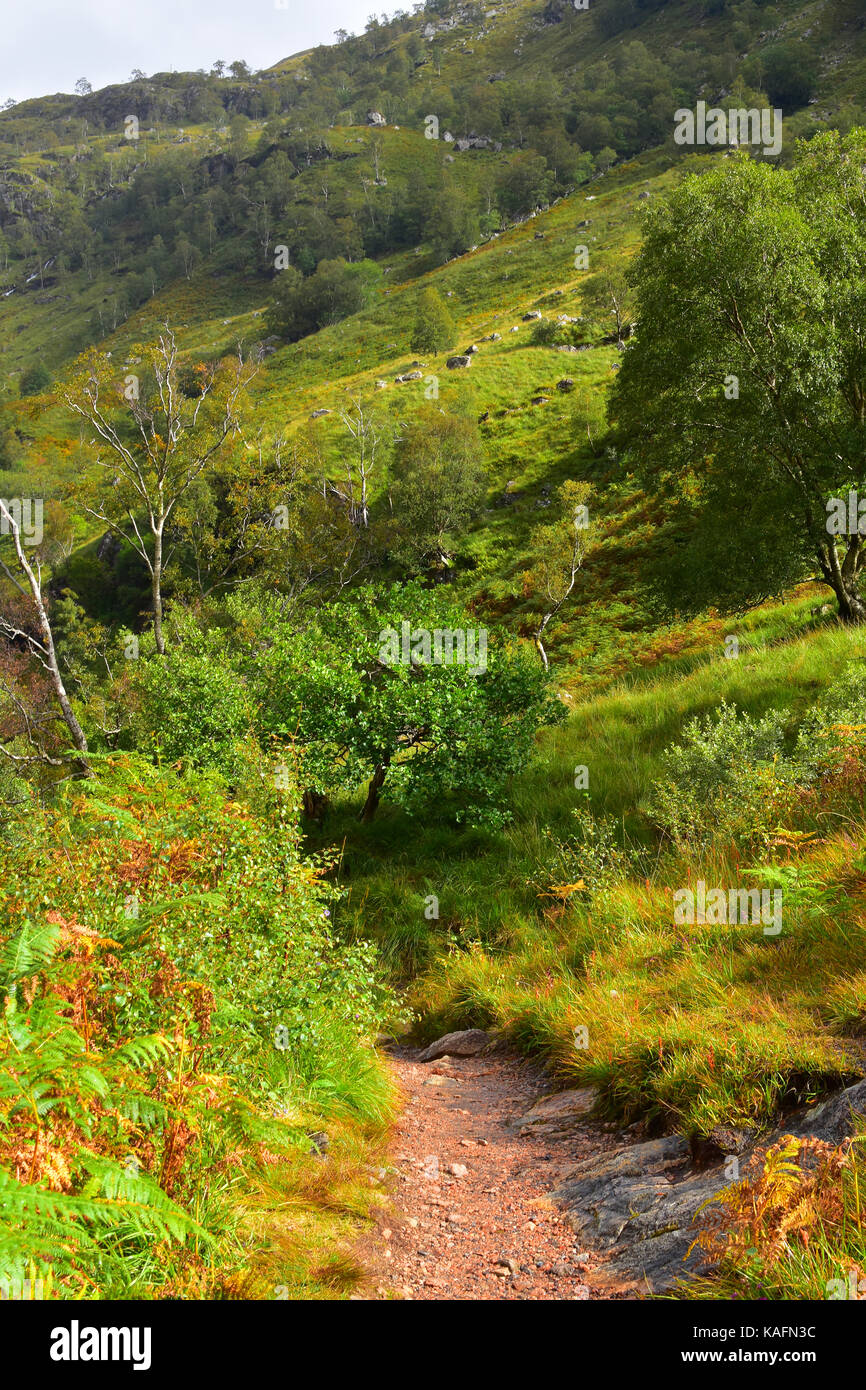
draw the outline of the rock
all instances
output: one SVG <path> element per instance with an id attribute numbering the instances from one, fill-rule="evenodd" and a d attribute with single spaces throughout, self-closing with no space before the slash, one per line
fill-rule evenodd
<path id="1" fill-rule="evenodd" d="M 321 408 L 311 413 L 310 419 L 316 419 L 330 414 L 332 410 L 325 408 Z"/>
<path id="2" fill-rule="evenodd" d="M 536 231 L 534 235 L 534 239 L 537 240 L 544 239 L 546 234 L 541 231 Z"/>
<path id="3" fill-rule="evenodd" d="M 454 1163 L 450 1165 L 448 1170 L 451 1175 L 457 1178 L 462 1178 L 467 1176 L 469 1170 L 466 1165 L 459 1163 Z"/>
<path id="4" fill-rule="evenodd" d="M 383 380 L 377 380 L 375 384 L 375 389 L 385 389 L 387 386 L 387 382 Z"/>
<path id="5" fill-rule="evenodd" d="M 375 126 L 386 126 L 386 121 L 384 115 L 377 111 L 372 110 L 367 112 L 367 118 L 368 124 Z"/>
<path id="6" fill-rule="evenodd" d="M 574 379 L 566 377 L 557 382 L 557 390 L 566 393 L 573 391 L 575 386 Z"/>
<path id="7" fill-rule="evenodd" d="M 471 366 L 472 358 L 468 355 L 457 355 L 447 359 L 446 364 L 446 368 L 450 370 L 468 368 Z"/>
<path id="8" fill-rule="evenodd" d="M 542 316 L 541 312 L 537 310 L 526 312 L 522 317 L 523 322 L 541 320 Z"/>
<path id="9" fill-rule="evenodd" d="M 650 198 L 650 193 L 646 191 L 642 191 L 638 196 L 638 200 L 645 200 Z"/>
<path id="10" fill-rule="evenodd" d="M 107 531 L 101 538 L 96 552 L 98 560 L 102 561 L 110 568 L 114 567 L 121 549 L 121 538 L 111 531 Z"/>
<path id="11" fill-rule="evenodd" d="M 584 1087 L 557 1092 L 542 1098 L 536 1102 L 527 1114 L 513 1123 L 516 1128 L 544 1126 L 571 1127 L 577 1119 L 586 1115 L 593 1109 L 597 1096 L 597 1090 L 593 1087 Z"/>
<path id="12" fill-rule="evenodd" d="M 488 1033 L 479 1029 L 470 1029 L 447 1034 L 430 1044 L 416 1060 L 421 1063 L 431 1062 L 447 1055 L 465 1057 L 474 1056 L 481 1052 L 492 1040 Z"/>
<path id="13" fill-rule="evenodd" d="M 581 1163 L 553 1195 L 566 1209 L 568 1222 L 576 1234 L 611 1254 L 610 1270 L 619 1278 L 632 1279 L 653 1291 L 668 1287 L 679 1277 L 701 1266 L 701 1255 L 694 1250 L 687 1265 L 686 1256 L 695 1235 L 692 1224 L 699 1207 L 725 1183 L 719 1171 L 715 1183 L 706 1177 L 688 1176 L 689 1143 L 680 1136 L 671 1136 L 591 1158 Z M 675 1184 L 674 1176 L 683 1178 Z"/>
<path id="14" fill-rule="evenodd" d="M 690 1249 L 696 1235 L 695 1219 L 699 1209 L 728 1185 L 724 1162 L 710 1169 L 696 1170 L 690 1161 L 690 1144 L 682 1136 L 668 1136 L 591 1157 L 578 1164 L 551 1196 L 565 1209 L 568 1222 L 577 1235 L 608 1253 L 603 1277 L 631 1281 L 642 1290 L 655 1292 L 671 1287 L 675 1281 L 701 1269 L 702 1253 Z M 787 1135 L 839 1144 L 855 1130 L 858 1115 L 866 1111 L 866 1080 L 862 1080 L 815 1106 L 790 1116 L 774 1132 L 745 1147 L 743 1132 L 716 1128 L 704 1144 L 737 1146 L 741 1153 L 739 1166 L 742 1173 L 752 1155 L 758 1155 Z"/>
<path id="15" fill-rule="evenodd" d="M 471 344 L 466 350 L 466 355 L 475 355 L 478 351 L 478 346 L 475 344 Z"/>
<path id="16" fill-rule="evenodd" d="M 327 1155 L 329 1148 L 329 1138 L 326 1132 L 322 1131 L 317 1131 L 307 1134 L 311 1145 L 310 1152 L 322 1156 Z"/>
<path id="17" fill-rule="evenodd" d="M 532 398 L 531 403 L 533 405 L 541 405 L 545 404 L 549 402 L 549 398 L 545 396 L 541 395 Z"/>
<path id="18" fill-rule="evenodd" d="M 796 1121 L 792 1119 L 784 1125 L 783 1132 L 801 1137 L 815 1137 L 827 1142 L 837 1144 L 854 1131 L 854 1118 L 857 1114 L 866 1111 L 866 1080 L 862 1080 L 840 1092 L 826 1101 L 804 1112 Z"/>

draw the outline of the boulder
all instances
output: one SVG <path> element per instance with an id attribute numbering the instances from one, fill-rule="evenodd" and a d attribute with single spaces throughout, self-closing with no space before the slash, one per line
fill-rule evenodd
<path id="1" fill-rule="evenodd" d="M 541 312 L 537 310 L 526 312 L 522 317 L 522 321 L 525 322 L 541 320 L 543 316 Z"/>
<path id="2" fill-rule="evenodd" d="M 718 1153 L 721 1157 L 709 1167 L 693 1164 L 693 1147 L 683 1136 L 670 1136 L 597 1154 L 577 1164 L 552 1195 L 580 1240 L 609 1253 L 602 1277 L 633 1283 L 641 1291 L 659 1292 L 702 1267 L 701 1251 L 690 1249 L 698 1232 L 695 1221 L 699 1208 L 723 1190 L 731 1179 L 726 1172 L 727 1154 L 737 1154 L 741 1174 L 752 1156 L 762 1157 L 766 1150 L 787 1135 L 817 1139 L 836 1145 L 855 1132 L 859 1116 L 866 1112 L 866 1080 L 860 1080 L 820 1104 L 792 1114 L 776 1130 L 757 1139 L 741 1131 L 718 1128 L 709 1136 L 704 1157 Z M 518 1124 L 526 1127 L 535 1114 L 539 1130 L 543 1128 L 546 1104 L 554 1121 L 556 1095 L 539 1102 Z M 560 1092 L 564 1121 L 581 1092 Z"/>
<path id="3" fill-rule="evenodd" d="M 446 1055 L 466 1057 L 475 1056 L 493 1041 L 488 1033 L 479 1029 L 470 1029 L 450 1033 L 431 1043 L 416 1059 L 419 1063 L 434 1061 Z"/>
<path id="4" fill-rule="evenodd" d="M 386 121 L 384 115 L 378 111 L 372 110 L 367 112 L 367 118 L 368 124 L 375 126 L 386 126 Z"/>
<path id="5" fill-rule="evenodd" d="M 573 378 L 566 377 L 557 382 L 557 388 L 560 392 L 567 393 L 574 390 L 575 383 Z"/>
<path id="6" fill-rule="evenodd" d="M 700 1206 L 725 1185 L 721 1169 L 710 1175 L 693 1175 L 689 1168 L 689 1143 L 681 1136 L 670 1136 L 593 1157 L 580 1163 L 552 1195 L 566 1210 L 568 1223 L 580 1239 L 611 1255 L 603 1273 L 653 1292 L 670 1287 L 677 1279 L 701 1268 L 701 1252 L 688 1253 L 696 1234 L 692 1224 Z"/>
<path id="7" fill-rule="evenodd" d="M 450 370 L 466 368 L 471 367 L 472 357 L 468 355 L 457 355 L 447 359 L 446 364 L 446 368 Z"/>
<path id="8" fill-rule="evenodd" d="M 584 1087 L 552 1093 L 539 1099 L 526 1114 L 511 1124 L 519 1130 L 528 1129 L 547 1132 L 572 1128 L 576 1122 L 591 1111 L 597 1098 L 597 1089 L 593 1087 Z"/>

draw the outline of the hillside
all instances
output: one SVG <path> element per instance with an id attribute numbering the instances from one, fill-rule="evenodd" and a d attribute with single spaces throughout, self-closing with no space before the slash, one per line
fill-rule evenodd
<path id="1" fill-rule="evenodd" d="M 0 461 L 7 498 L 38 499 L 45 519 L 32 553 L 4 514 L 2 629 L 5 989 L 11 1001 L 0 1071 L 0 1177 L 16 1219 L 0 1243 L 0 1278 L 47 1277 L 47 1243 L 71 1232 L 50 1297 L 164 1298 L 325 1299 L 370 1290 L 360 1237 L 386 1209 L 387 1136 L 400 1105 L 382 1037 L 413 1045 L 471 1027 L 544 1065 L 557 1088 L 592 1088 L 592 1122 L 628 1144 L 679 1135 L 698 1163 L 724 1163 L 863 1076 L 866 721 L 858 539 L 830 543 L 814 520 L 828 499 L 862 486 L 863 136 L 866 119 L 866 23 L 858 0 L 591 0 L 509 0 L 488 4 L 428 3 L 253 74 L 242 61 L 213 72 L 137 74 L 125 85 L 25 101 L 0 113 Z M 805 1155 L 783 1203 L 748 1204 L 772 1188 L 772 1158 L 731 1201 L 705 1277 L 677 1290 L 682 1298 L 826 1298 L 826 1280 L 865 1259 L 857 1151 L 846 1137 L 827 1145 L 817 1180 Z M 700 104 L 783 112 L 779 155 L 677 144 L 677 113 Z M 676 916 L 672 904 L 701 883 L 784 895 L 784 925 Z M 430 632 L 486 636 L 480 668 L 430 659 Z M 384 634 L 419 623 L 428 654 L 383 657 Z M 723 413 L 742 385 L 741 425 Z"/>

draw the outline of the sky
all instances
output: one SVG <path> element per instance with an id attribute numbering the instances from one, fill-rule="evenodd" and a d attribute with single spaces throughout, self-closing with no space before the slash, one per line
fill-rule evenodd
<path id="1" fill-rule="evenodd" d="M 361 34 L 369 15 L 413 8 L 409 0 L 402 5 L 393 0 L 377 5 L 375 0 L 0 0 L 0 101 L 73 91 L 76 80 L 85 77 L 94 88 L 128 80 L 134 67 L 150 74 L 157 71 L 209 69 L 216 60 L 244 59 L 254 70 L 269 67 L 283 58 L 318 43 L 332 43 L 337 28 Z"/>

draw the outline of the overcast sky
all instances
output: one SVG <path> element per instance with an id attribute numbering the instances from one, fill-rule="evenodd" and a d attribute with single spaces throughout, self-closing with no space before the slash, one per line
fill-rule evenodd
<path id="1" fill-rule="evenodd" d="M 245 59 L 254 69 L 267 68 L 283 58 L 318 43 L 333 42 L 338 27 L 360 34 L 369 15 L 411 8 L 409 1 L 341 0 L 0 0 L 0 101 L 72 91 L 77 78 L 86 77 L 95 88 L 128 79 L 134 67 L 147 72 L 209 68 L 215 60 Z"/>

